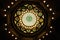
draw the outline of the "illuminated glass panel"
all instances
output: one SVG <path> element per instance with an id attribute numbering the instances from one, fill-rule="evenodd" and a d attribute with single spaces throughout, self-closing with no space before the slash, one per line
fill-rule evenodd
<path id="1" fill-rule="evenodd" d="M 44 22 L 44 13 L 43 15 L 42 11 L 39 10 L 37 6 L 32 4 L 33 5 L 27 4 L 26 4 L 21 7 L 17 9 L 17 11 L 14 16 L 14 22 L 18 29 L 25 33 L 33 33 L 37 31 L 43 26 Z"/>

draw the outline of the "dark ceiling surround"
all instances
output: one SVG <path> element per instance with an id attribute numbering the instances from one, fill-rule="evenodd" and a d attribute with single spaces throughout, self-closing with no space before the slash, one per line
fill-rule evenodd
<path id="1" fill-rule="evenodd" d="M 60 28 L 60 25 L 59 24 L 60 24 L 60 7 L 59 5 L 60 3 L 59 0 L 47 0 L 48 2 L 51 6 L 53 8 L 53 10 L 56 10 L 54 11 L 56 14 L 55 14 L 55 17 L 56 19 L 53 21 L 54 24 L 53 25 L 55 25 L 55 30 L 57 30 L 54 33 L 50 34 L 48 37 L 45 38 L 45 40 L 60 40 L 60 37 L 59 37 L 60 36 L 60 31 L 59 31 L 60 29 L 59 29 Z M 4 22 L 6 22 L 5 17 L 2 16 L 4 15 L 4 12 L 2 11 L 4 8 L 7 8 L 8 3 L 10 3 L 11 0 L 0 0 L 0 40 L 7 40 L 7 32 L 4 30 L 4 27 L 1 26 L 4 24 Z M 33 39 L 31 38 L 31 40 L 38 40 L 37 36 L 36 37 L 33 37 Z M 24 37 L 23 39 L 20 40 L 30 40 L 30 38 L 26 38 Z M 8 40 L 10 40 L 10 39 L 13 40 L 13 38 L 11 37 L 11 35 L 9 35 L 10 38 Z M 36 0 L 36 1 L 34 0 L 35 2 L 39 0 Z M 27 1 L 27 0 L 24 0 L 24 1 Z M 22 38 L 22 36 L 20 36 Z M 11 1 L 14 1 L 14 0 Z M 43 1 L 43 0 L 40 1 Z M 14 6 L 12 7 L 13 8 Z M 29 0 L 28 0 L 29 1 Z M 31 0 L 30 0 L 31 1 Z M 46 9 L 47 10 L 47 9 Z M 10 11 L 10 10 L 9 10 Z M 11 38 L 12 38 L 12 39 Z"/>

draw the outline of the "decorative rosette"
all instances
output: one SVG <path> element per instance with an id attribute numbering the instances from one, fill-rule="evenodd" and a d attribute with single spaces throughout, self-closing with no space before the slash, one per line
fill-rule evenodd
<path id="1" fill-rule="evenodd" d="M 25 5 L 24 5 L 19 8 L 18 9 L 14 16 L 14 22 L 19 30 L 23 31 L 25 33 L 33 33 L 37 31 L 43 26 L 44 22 L 44 16 L 41 10 L 39 10 L 37 6 L 32 4 L 33 5 L 27 4 Z"/>

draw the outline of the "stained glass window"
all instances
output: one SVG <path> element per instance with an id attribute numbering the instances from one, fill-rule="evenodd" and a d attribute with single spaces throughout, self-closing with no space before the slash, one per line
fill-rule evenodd
<path id="1" fill-rule="evenodd" d="M 32 4 L 33 5 L 28 4 L 24 4 L 23 6 L 17 9 L 17 11 L 14 16 L 14 22 L 18 29 L 25 33 L 33 33 L 37 31 L 43 26 L 44 22 L 44 15 L 41 10 L 39 10 L 37 6 Z"/>

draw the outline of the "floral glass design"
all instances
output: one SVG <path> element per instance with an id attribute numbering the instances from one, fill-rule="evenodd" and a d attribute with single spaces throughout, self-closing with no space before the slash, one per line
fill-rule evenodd
<path id="1" fill-rule="evenodd" d="M 22 7 L 18 8 L 16 13 L 14 15 L 14 22 L 18 29 L 25 33 L 33 33 L 37 31 L 43 26 L 44 22 L 44 15 L 41 10 L 39 10 L 37 6 L 32 4 L 33 5 L 27 4 L 23 5 Z"/>

